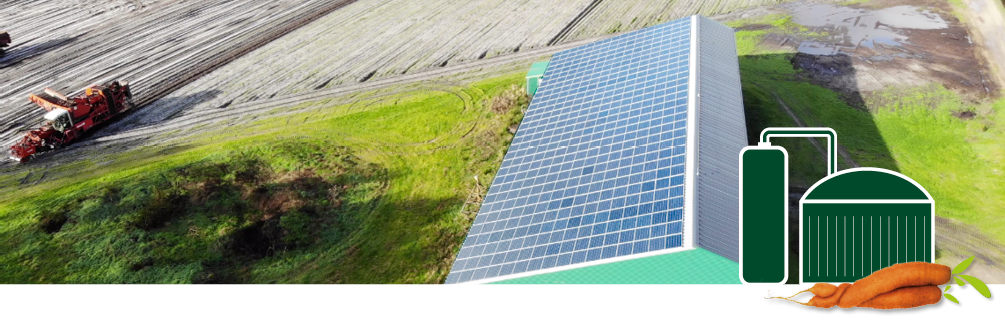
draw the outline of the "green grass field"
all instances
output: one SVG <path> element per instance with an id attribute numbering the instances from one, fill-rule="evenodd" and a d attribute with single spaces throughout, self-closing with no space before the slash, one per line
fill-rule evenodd
<path id="1" fill-rule="evenodd" d="M 521 73 L 461 86 L 414 86 L 357 96 L 352 105 L 323 101 L 303 105 L 298 108 L 321 108 L 289 116 L 277 116 L 186 138 L 174 147 L 145 148 L 117 155 L 112 163 L 101 166 L 87 160 L 68 164 L 62 178 L 25 189 L 6 189 L 0 212 L 0 283 L 439 283 L 444 279 L 475 212 L 460 210 L 487 188 L 479 185 L 490 183 L 512 136 L 507 128 L 519 121 L 527 102 L 516 85 L 524 80 Z M 476 202 L 466 210 L 478 210 Z"/>

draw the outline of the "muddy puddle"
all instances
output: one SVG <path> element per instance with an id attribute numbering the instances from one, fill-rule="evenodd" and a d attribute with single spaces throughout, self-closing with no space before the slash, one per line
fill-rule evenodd
<path id="1" fill-rule="evenodd" d="M 909 43 L 909 37 L 903 29 L 935 30 L 948 28 L 948 23 L 936 13 L 909 5 L 903 5 L 874 10 L 813 3 L 793 3 L 783 7 L 791 12 L 794 22 L 809 28 L 814 32 L 827 35 L 819 41 L 809 40 L 799 43 L 797 50 L 803 53 L 813 55 L 833 55 L 853 52 L 863 47 L 877 51 L 877 60 L 888 60 L 894 57 L 906 57 L 910 54 L 896 48 Z"/>
<path id="2" fill-rule="evenodd" d="M 948 13 L 953 9 L 947 3 L 935 1 L 884 0 L 885 7 L 864 8 L 807 2 L 790 3 L 779 6 L 792 16 L 792 22 L 808 29 L 794 34 L 779 33 L 767 36 L 761 45 L 798 52 L 791 60 L 795 68 L 805 71 L 814 83 L 839 92 L 850 106 L 865 107 L 863 94 L 883 89 L 891 85 L 904 86 L 920 86 L 933 82 L 941 83 L 948 88 L 984 96 L 996 90 L 995 84 L 986 82 L 987 66 L 975 55 L 975 47 L 964 24 Z"/>

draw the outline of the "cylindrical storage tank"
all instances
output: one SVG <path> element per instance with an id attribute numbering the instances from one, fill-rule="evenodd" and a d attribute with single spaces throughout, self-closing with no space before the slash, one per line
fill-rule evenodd
<path id="1" fill-rule="evenodd" d="M 742 283 L 785 283 L 788 278 L 788 181 L 788 156 L 786 150 L 779 146 L 772 146 L 768 143 L 762 143 L 757 146 L 744 147 L 740 152 L 739 193 L 740 210 L 739 214 L 740 236 L 740 278 Z"/>
<path id="2" fill-rule="evenodd" d="M 828 282 L 853 282 L 866 276 L 877 270 L 899 263 L 920 261 L 932 262 L 934 258 L 934 200 L 917 182 L 901 174 L 890 170 L 877 168 L 854 168 L 835 173 L 818 182 L 810 188 L 800 201 L 800 248 L 801 258 L 800 269 L 801 281 L 805 283 Z"/>

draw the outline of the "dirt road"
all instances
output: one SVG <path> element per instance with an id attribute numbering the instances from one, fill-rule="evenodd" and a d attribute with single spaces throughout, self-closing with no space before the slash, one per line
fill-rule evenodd
<path id="1" fill-rule="evenodd" d="M 989 79 L 994 80 L 1000 87 L 1005 85 L 1005 7 L 1000 0 L 963 0 L 968 9 L 965 13 L 966 21 L 972 31 L 971 37 L 982 55 L 988 62 L 991 67 L 991 74 L 985 76 Z"/>

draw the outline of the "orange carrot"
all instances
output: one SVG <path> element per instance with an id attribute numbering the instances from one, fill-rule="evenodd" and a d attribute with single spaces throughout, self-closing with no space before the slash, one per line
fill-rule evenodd
<path id="1" fill-rule="evenodd" d="M 840 308 L 849 308 L 858 306 L 884 293 L 890 292 L 900 288 L 916 286 L 941 285 L 950 282 L 951 271 L 948 266 L 923 262 L 912 262 L 896 264 L 882 269 L 854 283 L 843 295 L 838 303 Z"/>
<path id="2" fill-rule="evenodd" d="M 792 302 L 804 305 L 822 308 L 830 308 L 836 305 L 841 297 L 852 284 L 844 283 L 839 286 L 835 286 L 827 283 L 818 283 L 813 287 L 786 298 L 780 297 L 773 297 L 770 299 L 783 299 Z M 812 292 L 815 296 L 806 303 L 791 300 L 791 298 L 805 292 Z"/>
<path id="3" fill-rule="evenodd" d="M 819 296 L 814 296 L 810 301 L 806 303 L 807 305 L 822 308 L 830 308 L 838 304 L 844 293 L 845 294 L 852 284 L 847 283 L 843 283 L 837 287 L 835 291 L 832 296 L 827 297 Z"/>
<path id="4" fill-rule="evenodd" d="M 830 297 L 837 291 L 838 287 L 832 284 L 826 283 L 817 283 L 811 288 L 807 290 L 816 296 L 825 298 Z"/>
<path id="5" fill-rule="evenodd" d="M 938 286 L 919 286 L 917 287 L 906 287 L 882 294 L 859 305 L 859 307 L 865 307 L 879 309 L 892 309 L 909 308 L 938 303 L 942 297 L 942 292 Z"/>

